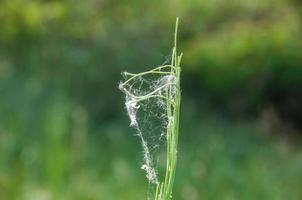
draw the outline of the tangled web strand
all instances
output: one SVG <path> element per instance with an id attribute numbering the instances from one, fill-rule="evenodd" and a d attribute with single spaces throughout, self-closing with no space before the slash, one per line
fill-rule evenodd
<path id="1" fill-rule="evenodd" d="M 159 115 L 157 120 L 161 120 L 161 133 L 159 137 L 165 136 L 166 125 L 167 127 L 170 123 L 166 111 L 166 102 L 168 97 L 173 102 L 175 97 L 176 83 L 176 79 L 172 65 L 165 65 L 156 68 L 149 71 L 136 74 L 125 72 L 122 74 L 126 77 L 126 81 L 120 83 L 119 88 L 126 94 L 125 103 L 126 110 L 128 115 L 130 119 L 130 126 L 135 129 L 138 137 L 140 138 L 144 156 L 143 157 L 143 163 L 141 167 L 146 173 L 146 176 L 150 183 L 158 184 L 159 183 L 153 160 L 155 159 L 151 154 L 150 146 L 148 143 L 146 134 L 142 132 L 141 127 L 142 122 L 139 120 L 137 115 L 139 110 L 147 106 L 151 103 L 155 105 L 151 114 L 155 114 Z M 152 121 L 148 121 L 150 122 L 145 123 L 152 123 Z"/>

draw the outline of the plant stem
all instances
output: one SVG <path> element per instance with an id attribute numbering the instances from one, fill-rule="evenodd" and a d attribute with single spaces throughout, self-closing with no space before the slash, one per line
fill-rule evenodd
<path id="1" fill-rule="evenodd" d="M 179 130 L 179 125 L 180 103 L 181 99 L 180 84 L 180 63 L 182 55 L 178 56 L 177 53 L 177 41 L 178 21 L 177 17 L 176 22 L 174 37 L 174 45 L 172 53 L 171 70 L 171 74 L 174 74 L 176 78 L 176 86 L 169 85 L 166 90 L 166 99 L 167 109 L 168 123 L 166 135 L 167 139 L 166 166 L 166 171 L 164 181 L 159 183 L 157 186 L 155 196 L 155 200 L 168 200 L 172 199 L 172 191 L 173 187 L 176 168 L 177 158 L 177 150 Z"/>

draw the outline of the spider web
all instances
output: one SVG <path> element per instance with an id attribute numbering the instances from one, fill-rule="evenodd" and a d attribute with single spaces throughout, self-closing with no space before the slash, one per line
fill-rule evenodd
<path id="1" fill-rule="evenodd" d="M 159 70 L 154 69 L 155 73 L 137 74 L 133 74 L 125 72 L 123 74 L 126 81 L 120 83 L 119 88 L 126 94 L 125 101 L 125 105 L 130 121 L 130 126 L 137 130 L 135 135 L 139 137 L 141 142 L 143 154 L 143 163 L 140 168 L 145 171 L 149 183 L 159 185 L 158 159 L 159 159 L 159 151 L 165 147 L 166 135 L 167 128 L 169 121 L 167 114 L 167 100 L 165 97 L 169 96 L 172 102 L 174 98 L 175 76 L 172 74 L 171 69 L 167 65 L 165 69 L 162 65 Z"/>

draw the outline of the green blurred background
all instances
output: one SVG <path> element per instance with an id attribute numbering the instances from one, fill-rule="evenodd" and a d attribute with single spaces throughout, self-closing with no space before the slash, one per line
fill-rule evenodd
<path id="1" fill-rule="evenodd" d="M 144 173 L 140 168 L 142 157 L 139 141 L 130 127 L 124 107 L 124 96 L 118 89 L 121 71 L 139 72 L 161 64 L 166 61 L 171 54 L 175 17 L 180 16 L 179 48 L 184 54 L 182 66 L 182 103 L 179 157 L 174 194 L 174 200 L 302 200 L 302 148 L 301 143 L 302 107 L 302 3 L 298 0 L 155 0 L 151 1 L 137 0 L 120 1 L 115 0 L 0 0 L 0 200 L 141 200 L 147 197 L 148 187 Z"/>

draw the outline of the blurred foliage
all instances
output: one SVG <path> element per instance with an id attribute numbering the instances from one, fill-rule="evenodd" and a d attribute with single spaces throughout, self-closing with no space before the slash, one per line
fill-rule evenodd
<path id="1" fill-rule="evenodd" d="M 125 134 L 126 117 L 124 112 L 122 95 L 117 89 L 121 71 L 141 71 L 166 61 L 171 49 L 173 26 L 176 16 L 180 17 L 180 49 L 184 52 L 183 65 L 183 121 L 194 128 L 206 114 L 214 112 L 227 119 L 259 119 L 260 123 L 287 123 L 291 126 L 301 128 L 302 120 L 302 26 L 302 3 L 297 0 L 219 0 L 211 1 L 189 0 L 162 1 L 70 0 L 2 0 L 0 4 L 0 193 L 0 199 L 143 199 L 145 190 L 143 174 L 135 173 L 140 157 L 126 161 L 124 157 L 131 158 L 139 151 L 138 141 L 128 144 L 127 140 L 134 140 L 130 134 Z M 293 150 L 288 146 L 275 147 L 276 141 L 260 138 L 251 141 L 245 146 L 240 146 L 249 127 L 240 128 L 243 135 L 233 133 L 233 128 L 209 131 L 203 127 L 190 130 L 184 123 L 183 128 L 189 136 L 201 135 L 196 139 L 183 142 L 183 149 L 189 148 L 194 141 L 203 141 L 197 149 L 184 150 L 181 162 L 190 163 L 198 151 L 202 154 L 198 161 L 193 161 L 192 166 L 180 166 L 176 199 L 251 199 L 301 199 L 301 175 L 298 170 L 301 165 L 301 149 Z M 207 178 L 186 181 L 186 172 L 202 164 L 196 173 L 205 173 Z M 215 147 L 222 148 L 215 151 L 208 159 L 205 153 Z M 203 139 L 205 132 L 214 132 L 210 139 Z M 245 158 L 246 165 L 242 166 L 238 158 Z M 238 152 L 225 155 L 226 150 Z M 268 108 L 273 108 L 273 112 L 267 112 Z M 223 123 L 214 126 L 225 127 Z M 220 136 L 225 132 L 228 137 Z M 247 155 L 236 155 L 241 152 Z M 259 126 L 256 122 L 252 127 Z"/>
<path id="2" fill-rule="evenodd" d="M 116 117 L 120 96 L 111 88 L 118 80 L 118 73 L 125 68 L 139 70 L 143 66 L 163 63 L 170 49 L 172 22 L 177 14 L 181 17 L 182 23 L 180 43 L 185 54 L 184 61 L 185 92 L 189 94 L 199 93 L 201 98 L 195 98 L 197 102 L 201 99 L 220 109 L 232 114 L 256 114 L 268 104 L 274 104 L 282 115 L 284 106 L 289 107 L 285 112 L 289 118 L 297 109 L 301 109 L 299 92 L 301 87 L 302 64 L 301 19 L 301 6 L 298 2 L 281 0 L 251 1 L 247 0 L 217 1 L 155 1 L 151 3 L 146 1 L 131 1 L 127 2 L 111 1 L 59 1 L 7 0 L 1 2 L 0 21 L 2 29 L 0 37 L 1 45 L 1 68 L 2 85 L 12 85 L 17 81 L 28 88 L 26 94 L 35 91 L 29 98 L 44 96 L 42 91 L 58 90 L 74 102 L 83 106 L 97 119 Z M 3 90 L 13 90 L 4 86 Z M 301 114 L 298 117 L 301 123 Z"/>

